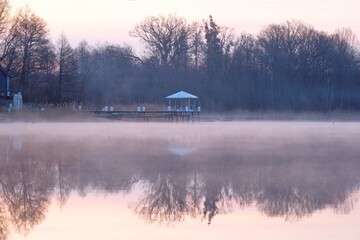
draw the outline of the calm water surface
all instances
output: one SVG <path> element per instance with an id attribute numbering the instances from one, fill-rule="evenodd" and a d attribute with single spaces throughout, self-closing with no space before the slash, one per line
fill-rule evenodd
<path id="1" fill-rule="evenodd" d="M 360 185 L 360 123 L 286 122 L 246 122 L 178 124 L 154 123 L 123 123 L 0 123 L 0 239 L 54 240 L 73 239 L 79 240 L 102 239 L 234 239 L 360 239 L 360 207 L 358 202 Z"/>

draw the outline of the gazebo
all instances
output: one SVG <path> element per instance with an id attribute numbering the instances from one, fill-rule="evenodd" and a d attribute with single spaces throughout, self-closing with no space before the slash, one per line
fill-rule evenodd
<path id="1" fill-rule="evenodd" d="M 184 91 L 180 91 L 178 92 L 173 94 L 166 97 L 169 101 L 167 108 L 168 111 L 196 111 L 200 112 L 200 105 L 198 102 L 198 106 L 196 109 L 196 100 L 199 98 L 196 96 L 191 94 Z"/>

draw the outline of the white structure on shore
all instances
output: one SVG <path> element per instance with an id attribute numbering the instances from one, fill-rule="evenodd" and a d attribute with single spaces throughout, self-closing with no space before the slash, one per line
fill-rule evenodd
<path id="1" fill-rule="evenodd" d="M 167 108 L 166 107 L 167 111 L 196 111 L 200 112 L 200 105 L 198 99 L 200 99 L 196 96 L 191 94 L 184 91 L 180 91 L 178 92 L 173 94 L 166 97 L 169 100 Z M 195 102 L 198 101 L 197 103 Z"/>
<path id="2" fill-rule="evenodd" d="M 23 107 L 23 99 L 20 91 L 18 94 L 14 94 L 13 97 L 13 106 L 12 106 L 14 110 L 21 110 Z"/>

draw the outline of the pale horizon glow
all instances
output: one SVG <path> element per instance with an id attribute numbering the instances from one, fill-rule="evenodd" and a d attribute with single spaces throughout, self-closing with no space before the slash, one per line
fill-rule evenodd
<path id="1" fill-rule="evenodd" d="M 310 217 L 292 222 L 278 217 L 269 218 L 260 213 L 254 206 L 245 208 L 236 207 L 231 214 L 218 214 L 211 225 L 207 225 L 206 221 L 187 217 L 184 221 L 165 225 L 156 223 L 148 224 L 139 216 L 133 213 L 129 206 L 130 202 L 137 202 L 133 195 L 111 194 L 103 197 L 90 193 L 85 199 L 73 193 L 71 197 L 63 208 L 59 208 L 54 198 L 51 204 L 45 221 L 34 228 L 28 235 L 14 234 L 11 239 L 16 240 L 43 240 L 51 238 L 52 240 L 75 239 L 81 240 L 114 239 L 130 239 L 134 240 L 151 239 L 157 240 L 174 239 L 233 239 L 235 235 L 245 239 L 330 239 L 342 232 L 341 239 L 355 239 L 354 232 L 359 226 L 360 204 L 355 205 L 351 215 L 338 215 L 331 210 L 326 209 L 316 212 Z"/>
<path id="2" fill-rule="evenodd" d="M 138 39 L 128 36 L 130 31 L 147 16 L 155 16 L 173 14 L 183 17 L 189 22 L 202 21 L 212 15 L 218 25 L 233 28 L 236 34 L 246 33 L 257 34 L 262 28 L 274 23 L 282 23 L 288 20 L 296 19 L 313 26 L 318 30 L 332 33 L 341 28 L 350 28 L 359 40 L 360 32 L 360 23 L 359 18 L 360 2 L 356 0 L 345 0 L 341 1 L 331 0 L 254 0 L 250 1 L 240 0 L 224 0 L 220 1 L 210 0 L 106 0 L 100 1 L 90 0 L 9 0 L 13 13 L 26 5 L 47 22 L 51 37 L 55 42 L 63 31 L 74 47 L 84 39 L 91 45 L 106 42 L 124 45 L 125 44 L 138 48 L 143 45 Z"/>

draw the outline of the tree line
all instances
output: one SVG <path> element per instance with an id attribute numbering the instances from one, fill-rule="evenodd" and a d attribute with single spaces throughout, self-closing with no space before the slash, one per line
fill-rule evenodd
<path id="1" fill-rule="evenodd" d="M 316 30 L 311 26 L 296 20 L 266 26 L 256 35 L 244 33 L 238 35 L 230 28 L 217 25 L 212 16 L 201 22 L 188 23 L 185 18 L 173 14 L 147 17 L 135 26 L 129 33 L 132 37 L 139 38 L 144 45 L 145 53 L 141 56 L 136 55 L 132 46 L 107 43 L 91 46 L 84 40 L 76 47 L 72 47 L 64 33 L 53 43 L 50 38 L 46 22 L 27 7 L 19 10 L 14 16 L 10 16 L 8 0 L 0 0 L 0 62 L 11 78 L 11 89 L 22 91 L 25 101 L 39 103 L 60 103 L 75 101 L 94 106 L 105 104 L 162 103 L 165 96 L 180 90 L 188 91 L 200 97 L 202 105 L 207 109 L 222 110 L 246 109 L 251 110 L 329 111 L 334 110 L 360 110 L 360 53 L 355 35 L 348 29 L 340 29 L 332 34 Z"/>

